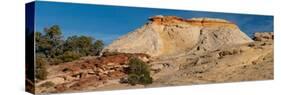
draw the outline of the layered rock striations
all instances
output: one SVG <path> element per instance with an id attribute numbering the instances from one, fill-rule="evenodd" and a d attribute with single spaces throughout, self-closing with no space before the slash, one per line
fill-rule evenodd
<path id="1" fill-rule="evenodd" d="M 192 50 L 201 51 L 210 51 L 215 50 L 223 46 L 238 44 L 242 44 L 252 42 L 252 40 L 244 33 L 239 29 L 237 25 L 226 20 L 221 19 L 207 18 L 199 18 L 185 19 L 173 16 L 154 16 L 149 19 L 149 22 L 140 28 L 135 30 L 136 31 L 131 32 L 115 41 L 104 50 L 111 52 L 137 53 L 143 53 L 147 54 L 151 56 L 161 56 L 178 54 L 184 52 L 188 52 Z"/>

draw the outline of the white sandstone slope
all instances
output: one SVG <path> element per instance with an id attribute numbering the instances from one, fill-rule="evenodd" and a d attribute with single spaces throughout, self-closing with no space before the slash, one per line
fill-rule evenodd
<path id="1" fill-rule="evenodd" d="M 238 26 L 228 21 L 220 19 L 208 18 L 199 18 L 185 19 L 173 16 L 155 16 L 149 19 L 150 21 L 140 28 L 132 32 L 131 32 L 115 41 L 105 48 L 105 51 L 113 52 L 136 53 L 143 53 L 147 54 L 151 56 L 161 56 L 179 54 L 179 53 L 188 52 L 192 50 L 201 51 L 210 51 L 215 50 L 223 46 L 241 44 L 252 42 L 250 38 L 238 28 Z"/>

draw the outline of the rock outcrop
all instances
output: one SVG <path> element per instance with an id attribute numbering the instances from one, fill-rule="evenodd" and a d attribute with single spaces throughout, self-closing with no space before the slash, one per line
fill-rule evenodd
<path id="1" fill-rule="evenodd" d="M 113 52 L 136 53 L 142 53 L 147 54 L 151 56 L 161 56 L 172 55 L 182 53 L 186 53 L 193 50 L 200 51 L 212 51 L 227 45 L 242 44 L 252 42 L 250 38 L 238 28 L 238 26 L 233 23 L 226 20 L 221 19 L 207 18 L 199 18 L 185 19 L 173 16 L 154 16 L 149 19 L 149 22 L 140 28 L 132 32 L 131 32 L 115 41 L 107 47 L 106 47 L 105 51 Z"/>
<path id="2" fill-rule="evenodd" d="M 38 93 L 51 92 L 62 92 L 66 91 L 79 90 L 88 89 L 88 87 L 95 88 L 101 87 L 107 84 L 109 84 L 113 82 L 110 81 L 118 81 L 113 83 L 119 83 L 119 79 L 124 77 L 125 75 L 126 77 L 126 70 L 125 70 L 128 66 L 129 58 L 132 57 L 136 57 L 142 60 L 146 61 L 150 57 L 144 54 L 138 54 L 116 53 L 107 53 L 102 56 L 98 57 L 93 56 L 85 57 L 82 58 L 78 60 L 72 62 L 64 63 L 54 66 L 50 66 L 47 70 L 48 71 L 48 75 L 46 80 L 42 80 L 36 83 L 36 92 Z M 44 85 L 47 84 L 50 83 L 53 85 L 45 87 L 47 86 Z"/>
<path id="3" fill-rule="evenodd" d="M 252 38 L 256 41 L 262 41 L 273 40 L 274 38 L 274 33 L 272 32 L 258 32 L 254 33 L 254 38 Z"/>

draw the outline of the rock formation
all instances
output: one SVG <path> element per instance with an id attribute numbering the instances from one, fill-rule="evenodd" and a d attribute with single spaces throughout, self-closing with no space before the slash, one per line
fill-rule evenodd
<path id="1" fill-rule="evenodd" d="M 150 57 L 144 54 L 131 54 L 121 53 L 115 54 L 111 53 L 113 54 L 103 54 L 103 56 L 99 57 L 84 57 L 78 60 L 72 62 L 64 63 L 54 66 L 52 66 L 48 67 L 48 73 L 49 73 L 46 80 L 43 80 L 36 83 L 36 92 L 44 93 L 45 92 L 60 92 L 76 90 L 80 90 L 87 89 L 87 87 L 95 88 L 101 86 L 103 86 L 109 83 L 118 83 L 120 78 L 126 76 L 126 71 L 125 70 L 128 66 L 128 62 L 130 57 L 136 57 L 145 61 L 146 60 Z M 52 83 L 54 87 L 46 87 L 45 84 L 48 83 Z M 110 82 L 114 80 L 118 82 Z"/>
<path id="2" fill-rule="evenodd" d="M 149 22 L 140 28 L 132 32 L 131 32 L 115 41 L 104 50 L 111 52 L 137 53 L 143 53 L 147 54 L 151 56 L 161 56 L 178 54 L 184 52 L 188 52 L 192 50 L 203 51 L 212 51 L 222 47 L 223 46 L 248 43 L 253 41 L 235 25 L 235 24 L 225 20 L 220 19 L 208 18 L 199 18 L 185 19 L 173 16 L 154 16 L 149 19 Z"/>
<path id="3" fill-rule="evenodd" d="M 156 16 L 149 19 L 149 22 L 140 28 L 118 39 L 104 49 L 102 56 L 92 56 L 84 57 L 78 60 L 48 67 L 47 71 L 49 73 L 46 80 L 37 80 L 36 85 L 36 92 L 40 93 L 51 92 L 64 92 L 98 90 L 106 90 L 136 88 L 183 85 L 194 84 L 215 83 L 260 80 L 264 80 L 273 79 L 274 74 L 273 70 L 274 54 L 274 37 L 273 32 L 256 32 L 254 35 L 253 40 L 246 35 L 234 24 L 226 20 L 210 18 L 200 18 L 184 19 L 173 16 Z M 148 85 L 132 85 L 121 83 L 121 79 L 127 76 L 129 58 L 137 57 L 149 65 L 151 72 L 151 76 L 153 79 L 153 83 Z"/>
<path id="4" fill-rule="evenodd" d="M 273 40 L 274 38 L 273 32 L 258 32 L 254 33 L 254 38 L 253 39 L 257 41 L 264 41 L 269 40 Z"/>

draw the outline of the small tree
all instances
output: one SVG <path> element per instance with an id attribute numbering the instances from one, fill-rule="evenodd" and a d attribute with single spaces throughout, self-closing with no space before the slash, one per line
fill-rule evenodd
<path id="1" fill-rule="evenodd" d="M 147 64 L 141 60 L 137 58 L 132 58 L 131 60 L 130 58 L 129 65 L 128 79 L 128 83 L 130 83 L 132 85 L 140 84 L 144 85 L 151 84 L 153 80 L 151 76 L 150 75 L 150 70 Z"/>
<path id="2" fill-rule="evenodd" d="M 48 28 L 45 28 L 43 32 L 35 32 L 35 39 L 36 45 L 35 43 L 36 52 L 37 56 L 39 54 L 44 55 L 44 60 L 47 60 L 49 64 L 54 65 L 56 65 L 60 63 L 72 61 L 84 56 L 94 56 L 99 54 L 102 50 L 104 46 L 104 45 L 103 41 L 99 40 L 95 40 L 95 39 L 89 36 L 82 36 L 84 35 L 78 36 L 77 35 L 71 36 L 66 38 L 68 39 L 63 39 L 63 33 L 58 25 L 54 25 Z"/>
<path id="3" fill-rule="evenodd" d="M 62 46 L 63 42 L 61 29 L 60 29 L 58 25 L 54 25 L 49 28 L 45 28 L 44 31 L 45 32 L 40 33 L 42 32 L 36 32 L 35 35 L 36 47 L 35 45 L 36 49 L 36 53 L 42 53 L 48 58 L 54 58 L 58 56 L 56 55 L 60 55 L 63 51 L 62 50 Z"/>
<path id="4" fill-rule="evenodd" d="M 94 41 L 94 38 L 86 36 L 70 36 L 72 37 L 68 37 L 64 44 L 64 51 L 73 51 L 78 52 L 81 56 L 98 55 L 101 51 L 103 49 L 104 43 L 100 40 L 98 40 Z"/>
<path id="5" fill-rule="evenodd" d="M 102 40 L 96 40 L 94 44 L 91 46 L 93 47 L 91 51 L 92 53 L 93 51 L 93 55 L 99 55 L 104 47 L 104 44 Z"/>

